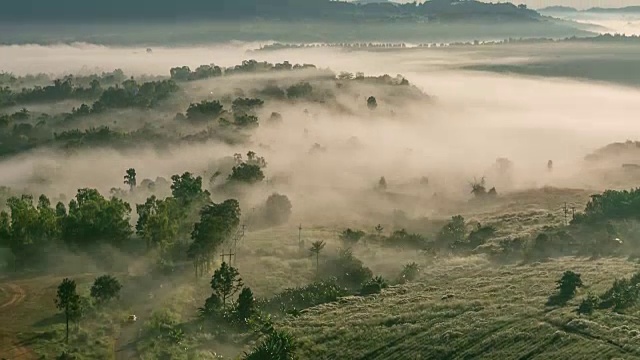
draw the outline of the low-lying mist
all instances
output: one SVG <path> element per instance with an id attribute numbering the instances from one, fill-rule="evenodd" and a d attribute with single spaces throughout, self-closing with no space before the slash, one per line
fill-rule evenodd
<path id="1" fill-rule="evenodd" d="M 414 198 L 391 201 L 392 207 L 414 207 L 417 213 L 429 214 L 429 201 L 435 193 L 459 200 L 470 198 L 469 182 L 485 176 L 489 187 L 496 186 L 499 193 L 543 186 L 602 188 L 608 186 L 597 176 L 585 176 L 583 158 L 595 149 L 615 141 L 624 141 L 640 127 L 633 117 L 640 109 L 636 90 L 596 83 L 530 78 L 453 70 L 446 64 L 478 61 L 472 53 L 423 50 L 364 52 L 352 52 L 329 49 L 290 50 L 246 53 L 251 44 L 230 44 L 222 46 L 191 48 L 155 48 L 148 54 L 145 49 L 113 48 L 83 44 L 71 46 L 18 46 L 0 47 L 0 69 L 18 74 L 40 72 L 59 74 L 122 68 L 127 74 L 168 75 L 168 69 L 175 66 L 213 63 L 228 66 L 249 58 L 276 62 L 309 63 L 335 71 L 364 72 L 368 75 L 401 74 L 432 98 L 392 103 L 380 102 L 377 111 L 367 109 L 365 96 L 372 95 L 383 99 L 390 94 L 376 94 L 374 88 L 360 98 L 335 99 L 345 107 L 340 111 L 316 104 L 293 105 L 285 102 L 268 102 L 260 115 L 261 125 L 252 135 L 250 144 L 235 146 L 215 142 L 176 146 L 168 145 L 161 151 L 145 146 L 125 151 L 105 150 L 83 150 L 73 155 L 41 150 L 0 161 L 0 184 L 30 191 L 72 197 L 77 188 L 94 187 L 106 194 L 113 187 L 121 187 L 125 169 L 135 168 L 140 179 L 170 176 L 187 171 L 203 175 L 219 159 L 254 150 L 268 162 L 265 173 L 271 184 L 251 190 L 248 207 L 256 206 L 272 192 L 285 193 L 293 203 L 295 217 L 339 220 L 348 215 L 353 217 L 390 201 L 371 192 L 381 176 L 386 178 L 390 190 Z M 184 109 L 189 102 L 231 92 L 256 80 L 244 75 L 190 83 L 190 97 L 178 105 Z M 507 180 L 495 170 L 496 158 L 507 158 L 514 163 L 513 173 Z M 283 123 L 269 126 L 264 121 L 273 110 L 282 114 Z M 119 124 L 126 124 L 128 114 L 123 112 L 112 119 Z M 547 171 L 547 160 L 554 160 L 554 172 Z M 428 178 L 428 186 L 419 186 L 421 178 Z"/>

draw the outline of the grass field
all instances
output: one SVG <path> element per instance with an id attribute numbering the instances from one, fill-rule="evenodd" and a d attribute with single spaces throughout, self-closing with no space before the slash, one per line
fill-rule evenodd
<path id="1" fill-rule="evenodd" d="M 390 249 L 371 244 L 357 246 L 353 251 L 376 274 L 394 280 L 404 264 L 415 261 L 422 269 L 418 280 L 409 284 L 392 286 L 380 294 L 366 297 L 350 297 L 303 311 L 302 316 L 281 318 L 275 325 L 291 331 L 299 341 L 303 359 L 588 359 L 640 358 L 640 323 L 637 307 L 623 314 L 600 310 L 588 317 L 576 315 L 575 307 L 588 292 L 602 293 L 618 278 L 628 276 L 639 270 L 640 266 L 623 258 L 594 259 L 565 257 L 537 263 L 498 265 L 482 255 L 463 257 L 431 257 L 414 250 Z M 203 358 L 202 351 L 214 351 L 231 359 L 252 346 L 248 338 L 231 338 L 225 344 L 204 335 L 187 338 L 182 344 L 168 349 L 153 339 L 137 337 L 155 314 L 164 311 L 188 327 L 210 291 L 207 278 L 196 281 L 188 277 L 159 288 L 158 284 L 142 286 L 130 275 L 120 274 L 127 300 L 118 307 L 101 309 L 73 330 L 69 347 L 63 347 L 64 323 L 54 304 L 56 286 L 63 277 L 51 275 L 1 280 L 0 310 L 3 326 L 0 336 L 0 358 L 33 359 L 60 353 L 65 348 L 84 359 L 153 359 L 166 353 L 183 354 L 175 358 Z M 250 232 L 237 246 L 236 264 L 246 285 L 250 286 L 258 297 L 269 296 L 286 288 L 307 284 L 315 279 L 315 265 L 307 249 L 310 241 L 321 240 L 328 242 L 321 258 L 332 255 L 342 246 L 338 236 L 341 227 L 303 226 L 301 236 L 306 245 L 299 247 L 297 226 L 291 225 L 277 228 Z M 533 234 L 544 226 L 561 224 L 565 221 L 561 209 L 565 202 L 582 209 L 590 195 L 589 191 L 545 188 L 504 195 L 491 204 L 468 203 L 460 213 L 470 220 L 495 225 L 500 236 Z M 564 308 L 546 307 L 546 300 L 555 290 L 555 283 L 566 269 L 580 273 L 586 286 Z M 71 275 L 76 279 L 81 293 L 86 293 L 91 282 L 98 274 Z M 130 312 L 139 315 L 139 325 L 124 328 L 122 321 Z M 385 224 L 389 232 L 394 229 L 392 224 Z"/>

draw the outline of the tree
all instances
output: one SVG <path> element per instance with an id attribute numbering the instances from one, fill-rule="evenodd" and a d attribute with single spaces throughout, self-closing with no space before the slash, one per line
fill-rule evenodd
<path id="1" fill-rule="evenodd" d="M 81 247 L 87 247 L 102 243 L 107 243 L 118 246 L 123 244 L 131 237 L 132 229 L 129 221 L 131 210 L 130 205 L 122 200 L 114 197 L 107 201 L 96 189 L 79 189 L 74 200 L 70 200 L 68 214 L 62 221 L 62 238 L 68 244 Z"/>
<path id="2" fill-rule="evenodd" d="M 136 233 L 145 241 L 147 248 L 158 247 L 162 250 L 164 250 L 171 246 L 176 240 L 182 219 L 184 219 L 183 212 L 184 210 L 179 207 L 175 198 L 170 197 L 163 200 L 159 200 L 153 195 L 147 199 L 145 203 L 136 205 L 136 211 L 138 215 L 138 219 L 136 225 Z"/>
<path id="3" fill-rule="evenodd" d="M 237 318 L 242 324 L 246 324 L 247 322 L 255 312 L 255 301 L 253 293 L 249 287 L 244 287 L 239 295 L 235 312 Z"/>
<path id="4" fill-rule="evenodd" d="M 196 273 L 196 277 L 199 269 L 201 275 L 205 267 L 208 269 L 213 256 L 217 250 L 236 230 L 240 222 L 240 209 L 238 201 L 234 199 L 230 199 L 218 204 L 212 203 L 202 208 L 200 212 L 200 220 L 194 225 L 191 237 L 193 241 L 188 250 L 188 257 L 193 260 Z"/>
<path id="5" fill-rule="evenodd" d="M 386 190 L 387 188 L 387 183 L 385 177 L 381 177 L 378 183 L 378 190 Z"/>
<path id="6" fill-rule="evenodd" d="M 384 229 L 384 227 L 380 224 L 378 224 L 374 229 L 378 237 L 380 237 L 381 236 Z"/>
<path id="7" fill-rule="evenodd" d="M 360 295 L 363 296 L 380 293 L 382 289 L 387 288 L 388 285 L 385 279 L 380 276 L 376 276 L 378 277 L 373 278 L 362 284 L 361 290 L 360 291 Z"/>
<path id="8" fill-rule="evenodd" d="M 281 195 L 277 193 L 274 193 L 267 198 L 265 206 L 265 217 L 267 221 L 270 225 L 278 225 L 283 224 L 287 222 L 291 214 L 292 205 L 290 201 L 286 195 Z"/>
<path id="9" fill-rule="evenodd" d="M 574 297 L 578 288 L 583 286 L 580 274 L 576 273 L 572 271 L 565 271 L 561 279 L 556 282 L 557 284 L 558 293 L 553 295 L 549 298 L 548 305 L 563 305 L 569 300 Z"/>
<path id="10" fill-rule="evenodd" d="M 213 274 L 210 284 L 214 294 L 217 298 L 222 300 L 222 305 L 225 309 L 227 297 L 228 298 L 232 296 L 243 287 L 243 282 L 239 275 L 239 273 L 237 269 L 229 265 L 224 261 L 219 268 Z"/>
<path id="11" fill-rule="evenodd" d="M 208 191 L 202 189 L 202 176 L 195 176 L 189 172 L 186 172 L 181 175 L 174 175 L 171 177 L 172 183 L 170 187 L 171 188 L 172 196 L 179 202 L 180 206 L 188 206 L 196 202 L 204 202 L 208 201 L 210 195 Z"/>
<path id="12" fill-rule="evenodd" d="M 56 304 L 58 309 L 64 312 L 66 323 L 66 341 L 68 344 L 69 332 L 69 321 L 72 320 L 73 314 L 80 306 L 80 296 L 77 294 L 75 281 L 65 278 L 58 287 L 57 293 Z"/>
<path id="13" fill-rule="evenodd" d="M 237 166 L 234 166 L 231 173 L 228 177 L 228 181 L 232 182 L 241 183 L 254 184 L 262 181 L 265 177 L 263 172 L 259 165 L 251 164 L 244 162 Z"/>
<path id="14" fill-rule="evenodd" d="M 377 108 L 378 104 L 377 105 L 377 100 L 374 96 L 370 96 L 367 100 L 367 106 L 370 110 L 374 110 Z"/>
<path id="15" fill-rule="evenodd" d="M 136 177 L 136 172 L 134 168 L 129 168 L 131 169 L 126 170 L 126 174 L 124 177 L 124 184 L 128 185 L 130 187 L 130 191 L 134 190 L 137 184 Z"/>
<path id="16" fill-rule="evenodd" d="M 403 268 L 400 275 L 399 280 L 400 283 L 405 283 L 411 281 L 413 281 L 418 275 L 420 271 L 420 268 L 418 264 L 414 262 L 407 264 L 403 266 Z"/>
<path id="17" fill-rule="evenodd" d="M 91 296 L 99 303 L 103 303 L 118 297 L 122 286 L 118 280 L 114 277 L 109 275 L 104 275 L 95 279 L 94 283 L 91 288 L 90 292 Z"/>
<path id="18" fill-rule="evenodd" d="M 313 91 L 313 87 L 307 82 L 303 82 L 290 86 L 286 91 L 287 97 L 290 99 L 297 99 L 306 98 L 311 95 Z"/>
<path id="19" fill-rule="evenodd" d="M 224 107 L 218 100 L 210 101 L 204 100 L 199 103 L 195 104 L 191 103 L 186 111 L 186 116 L 189 120 L 194 121 L 201 121 L 212 120 L 217 118 L 224 113 Z"/>
<path id="20" fill-rule="evenodd" d="M 315 254 L 316 258 L 316 275 L 318 275 L 319 267 L 319 255 L 321 251 L 322 251 L 326 244 L 324 241 L 318 240 L 320 241 L 317 241 L 313 242 L 309 250 L 312 254 Z"/>

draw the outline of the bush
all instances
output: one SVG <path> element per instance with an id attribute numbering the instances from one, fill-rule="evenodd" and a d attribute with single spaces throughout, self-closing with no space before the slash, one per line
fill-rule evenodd
<path id="1" fill-rule="evenodd" d="M 637 273 L 629 279 L 616 279 L 610 289 L 600 296 L 600 301 L 599 308 L 612 308 L 616 311 L 620 311 L 628 308 L 636 304 L 638 300 L 638 296 L 640 295 L 640 273 Z"/>
<path id="2" fill-rule="evenodd" d="M 404 283 L 415 280 L 417 277 L 419 273 L 420 269 L 418 264 L 414 262 L 408 264 L 405 264 L 400 274 L 398 282 L 400 283 Z"/>
<path id="3" fill-rule="evenodd" d="M 280 293 L 274 296 L 265 303 L 266 310 L 272 312 L 279 311 L 286 313 L 294 309 L 301 310 L 318 305 L 335 301 L 340 297 L 348 295 L 348 291 L 337 284 L 336 279 L 330 279 L 323 281 L 318 281 L 302 287 L 292 288 L 287 289 Z"/>
<path id="4" fill-rule="evenodd" d="M 575 273 L 571 271 L 565 271 L 561 279 L 557 281 L 557 285 L 558 293 L 550 296 L 547 305 L 563 305 L 575 296 L 577 289 L 578 288 L 583 286 L 580 274 Z"/>
<path id="5" fill-rule="evenodd" d="M 340 234 L 340 238 L 344 243 L 346 247 L 350 247 L 356 244 L 361 238 L 365 236 L 365 232 L 358 230 L 353 230 L 349 228 L 345 230 Z"/>
<path id="6" fill-rule="evenodd" d="M 249 353 L 245 353 L 244 360 L 291 360 L 295 359 L 295 345 L 293 337 L 289 334 L 283 331 L 272 331 L 265 340 L 257 346 Z"/>
<path id="7" fill-rule="evenodd" d="M 594 310 L 598 307 L 600 300 L 598 297 L 593 294 L 588 294 L 582 301 L 577 309 L 577 313 L 583 315 L 588 315 L 592 314 Z"/>
<path id="8" fill-rule="evenodd" d="M 336 278 L 338 285 L 351 289 L 359 289 L 361 285 L 373 277 L 372 271 L 368 267 L 364 266 L 363 262 L 354 256 L 351 250 L 347 249 L 345 250 L 341 250 L 338 257 L 328 260 L 320 269 L 321 276 Z"/>
<path id="9" fill-rule="evenodd" d="M 275 226 L 283 224 L 287 222 L 291 214 L 292 205 L 290 201 L 287 196 L 275 193 L 267 198 L 265 206 L 265 219 L 268 224 Z"/>
<path id="10" fill-rule="evenodd" d="M 360 295 L 363 296 L 380 293 L 382 289 L 389 287 L 386 280 L 379 276 L 373 278 L 363 284 L 360 291 Z"/>

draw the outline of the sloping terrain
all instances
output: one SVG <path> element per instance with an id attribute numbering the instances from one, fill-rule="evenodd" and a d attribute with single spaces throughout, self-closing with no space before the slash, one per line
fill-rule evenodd
<path id="1" fill-rule="evenodd" d="M 547 262 L 524 265 L 495 266 L 479 258 L 441 260 L 422 272 L 420 283 L 390 288 L 378 296 L 347 298 L 340 302 L 314 308 L 287 322 L 286 326 L 302 341 L 303 358 L 318 359 L 574 359 L 594 358 L 605 359 L 620 358 L 629 359 L 640 358 L 640 321 L 637 317 L 637 309 L 623 315 L 602 310 L 589 317 L 577 316 L 575 310 L 578 301 L 589 291 L 600 293 L 605 291 L 616 277 L 629 276 L 638 266 L 618 257 L 594 261 L 580 258 L 562 258 Z M 553 308 L 545 306 L 548 296 L 555 291 L 555 283 L 567 269 L 578 272 L 587 286 L 564 308 Z"/>

